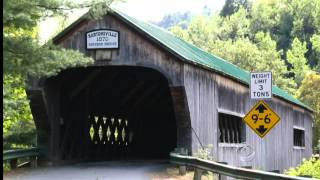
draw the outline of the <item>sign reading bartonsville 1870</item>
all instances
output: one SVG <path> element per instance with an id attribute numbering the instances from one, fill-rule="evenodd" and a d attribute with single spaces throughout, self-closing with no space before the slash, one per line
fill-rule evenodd
<path id="1" fill-rule="evenodd" d="M 280 121 L 280 117 L 274 112 L 272 110 L 264 101 L 259 101 L 246 115 L 243 119 L 249 127 L 253 130 L 262 138 Z"/>
<path id="2" fill-rule="evenodd" d="M 119 32 L 113 30 L 103 29 L 99 29 L 101 30 L 97 30 L 91 31 L 86 33 L 86 48 L 89 49 L 115 49 L 119 48 Z"/>
<path id="3" fill-rule="evenodd" d="M 270 72 L 257 72 L 253 73 L 250 73 L 250 89 L 251 99 L 270 99 L 272 96 L 272 73 Z"/>

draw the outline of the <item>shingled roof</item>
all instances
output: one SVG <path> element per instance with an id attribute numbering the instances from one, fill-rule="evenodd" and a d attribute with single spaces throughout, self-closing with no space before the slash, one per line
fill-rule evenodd
<path id="1" fill-rule="evenodd" d="M 112 10 L 108 13 L 115 16 L 133 28 L 141 33 L 145 36 L 176 56 L 183 61 L 194 64 L 203 68 L 214 71 L 218 73 L 229 77 L 245 85 L 249 85 L 250 79 L 250 72 L 246 71 L 235 65 L 219 57 L 209 53 L 181 39 L 177 37 L 165 30 L 156 26 L 136 19 L 116 10 Z M 272 86 L 272 92 L 274 96 L 277 96 L 287 101 L 305 108 L 310 111 L 314 111 L 312 109 L 277 86 Z M 84 15 L 60 33 L 55 37 L 53 38 L 53 42 L 57 42 L 84 21 L 86 21 L 86 15 Z"/>

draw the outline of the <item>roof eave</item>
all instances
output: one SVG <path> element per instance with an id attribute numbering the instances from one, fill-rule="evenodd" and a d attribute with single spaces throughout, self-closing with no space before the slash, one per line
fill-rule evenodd
<path id="1" fill-rule="evenodd" d="M 118 18 L 141 34 L 145 36 L 150 40 L 158 45 L 165 50 L 169 52 L 177 58 L 185 63 L 198 66 L 210 71 L 226 76 L 244 85 L 249 86 L 248 82 L 246 82 L 240 79 L 234 77 L 228 74 L 215 69 L 196 62 L 195 61 L 191 61 L 183 56 L 179 54 L 158 40 L 130 21 L 122 16 L 117 12 L 112 10 L 107 13 L 109 13 L 117 18 Z M 52 39 L 54 43 L 54 44 L 58 44 L 69 32 L 73 30 L 81 24 L 88 20 L 87 15 L 89 13 L 86 13 L 82 16 L 53 38 Z M 277 97 L 291 104 L 294 104 L 307 110 L 311 112 L 313 114 L 314 110 L 307 106 L 302 106 L 302 105 L 292 101 L 290 101 L 285 98 L 274 93 L 273 92 L 273 96 Z"/>

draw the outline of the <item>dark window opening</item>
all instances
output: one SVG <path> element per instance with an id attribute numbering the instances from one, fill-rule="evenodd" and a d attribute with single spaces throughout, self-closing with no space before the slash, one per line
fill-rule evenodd
<path id="1" fill-rule="evenodd" d="M 294 129 L 294 146 L 303 147 L 305 146 L 305 135 L 304 130 L 298 129 Z"/>
<path id="2" fill-rule="evenodd" d="M 245 142 L 246 138 L 245 137 L 245 126 L 243 122 L 241 117 L 239 117 L 227 114 L 221 113 L 219 113 L 219 133 L 220 131 L 219 142 L 222 143 L 240 143 Z"/>

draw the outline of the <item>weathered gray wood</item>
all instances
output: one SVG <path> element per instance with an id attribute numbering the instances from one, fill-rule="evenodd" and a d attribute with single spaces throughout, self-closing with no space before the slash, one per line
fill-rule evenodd
<path id="1" fill-rule="evenodd" d="M 150 87 L 149 86 L 149 90 L 148 88 L 144 93 L 131 107 L 131 111 L 130 113 L 134 112 L 139 105 L 144 102 L 144 100 L 152 95 L 157 88 L 159 88 L 159 86 L 158 85 L 154 85 Z"/>
<path id="2" fill-rule="evenodd" d="M 176 87 L 170 87 L 170 91 L 173 103 L 174 111 L 176 120 L 177 130 L 177 147 L 180 148 L 184 148 L 188 150 L 191 155 L 192 149 L 192 137 L 191 124 L 187 99 L 185 90 L 183 86 L 178 86 Z"/>
<path id="3" fill-rule="evenodd" d="M 212 154 L 214 158 L 220 161 L 225 161 L 232 165 L 239 166 L 248 165 L 260 169 L 269 170 L 276 169 L 283 170 L 296 165 L 301 162 L 302 158 L 310 157 L 311 153 L 310 148 L 311 137 L 310 136 L 311 129 L 310 128 L 312 118 L 308 117 L 309 112 L 303 110 L 296 106 L 274 97 L 271 101 L 267 101 L 273 110 L 280 115 L 281 121 L 262 139 L 258 136 L 248 127 L 246 127 L 246 144 L 253 148 L 255 155 L 253 159 L 246 162 L 241 161 L 238 152 L 243 145 L 229 144 L 225 144 L 218 143 L 218 115 L 217 111 L 222 109 L 226 113 L 231 112 L 230 114 L 238 116 L 242 116 L 248 112 L 254 105 L 258 101 L 251 101 L 249 98 L 249 88 L 220 75 L 209 72 L 190 65 L 185 65 L 184 72 L 184 84 L 186 89 L 192 126 L 205 146 L 209 144 L 213 144 Z M 293 125 L 294 121 L 299 126 L 306 128 L 305 135 L 307 148 L 293 148 Z M 197 138 L 193 137 L 193 153 L 197 153 L 199 146 Z M 205 91 L 206 85 L 211 90 Z M 205 137 L 210 134 L 212 137 Z"/>
<path id="4" fill-rule="evenodd" d="M 203 174 L 203 170 L 198 168 L 195 168 L 194 175 L 194 176 L 193 180 L 201 180 L 202 174 Z"/>
<path id="5" fill-rule="evenodd" d="M 80 83 L 79 84 L 74 90 L 71 94 L 70 99 L 72 99 L 78 95 L 81 90 L 82 90 L 95 78 L 100 74 L 101 70 L 99 70 L 92 72 L 89 76 L 85 77 L 87 78 L 85 79 Z"/>
<path id="6" fill-rule="evenodd" d="M 190 114 L 191 121 L 193 129 L 192 136 L 192 147 L 193 153 L 197 153 L 201 147 L 200 143 L 207 147 L 210 144 L 214 146 L 210 149 L 211 155 L 216 157 L 217 153 L 217 136 L 216 136 L 218 128 L 217 119 L 217 110 L 216 103 L 217 99 L 214 88 L 215 88 L 214 75 L 204 70 L 198 69 L 193 66 L 189 65 L 185 65 L 184 70 L 184 81 Z M 200 142 L 199 141 L 197 137 L 198 135 Z"/>
<path id="7" fill-rule="evenodd" d="M 112 58 L 112 50 L 96 50 L 96 55 L 95 59 L 98 61 L 101 60 L 110 61 Z"/>
<path id="8" fill-rule="evenodd" d="M 30 166 L 33 168 L 37 168 L 38 166 L 37 157 L 36 156 L 32 156 L 31 158 L 30 156 Z"/>
<path id="9" fill-rule="evenodd" d="M 281 121 L 262 139 L 258 136 L 247 126 L 245 133 L 246 139 L 245 144 L 227 144 L 219 143 L 219 112 L 242 117 L 252 108 L 257 101 L 250 100 L 248 87 L 225 76 L 181 61 L 161 47 L 114 16 L 108 15 L 97 21 L 92 20 L 84 22 L 56 43 L 66 48 L 76 49 L 96 60 L 94 66 L 106 67 L 113 66 L 121 66 L 142 67 L 156 70 L 167 79 L 170 89 L 177 129 L 177 147 L 183 147 L 188 149 L 190 153 L 194 155 L 198 152 L 201 145 L 207 146 L 212 143 L 210 154 L 215 160 L 227 162 L 231 165 L 240 166 L 251 166 L 255 168 L 266 170 L 278 169 L 282 172 L 292 166 L 296 166 L 302 159 L 310 156 L 312 152 L 312 114 L 304 109 L 277 97 L 273 98 L 267 102 L 274 111 L 281 117 Z M 60 142 L 59 123 L 60 118 L 59 105 L 59 97 L 63 92 L 56 83 L 46 87 L 45 93 L 46 97 L 40 105 L 47 106 L 40 111 L 32 97 L 32 112 L 39 117 L 36 123 L 38 129 L 48 132 L 50 128 L 50 136 L 43 139 L 48 140 L 52 157 L 59 158 L 59 145 L 62 144 L 60 150 L 68 151 L 70 155 L 80 146 L 76 143 L 85 146 L 88 141 L 88 136 L 77 136 L 75 140 L 69 139 L 80 132 L 85 133 L 89 125 L 83 126 L 73 125 L 74 121 L 70 121 L 66 128 L 70 130 Z M 156 97 L 155 94 L 156 85 L 151 83 L 154 88 L 143 93 L 142 88 L 146 88 L 146 83 L 141 82 L 136 85 L 126 86 L 125 82 L 121 81 L 120 73 L 115 72 L 104 77 L 108 86 L 103 85 L 91 90 L 85 90 L 93 79 L 89 77 L 75 87 L 73 96 L 81 98 L 80 94 L 86 96 L 78 102 L 86 105 L 84 114 L 88 115 L 90 111 L 90 96 L 98 94 L 105 91 L 118 98 L 120 102 L 119 108 L 130 103 L 132 116 L 139 120 L 140 116 L 137 111 L 148 109 L 146 107 L 156 104 L 157 100 L 162 97 L 162 89 Z M 85 50 L 84 36 L 86 32 L 97 28 L 110 28 L 120 31 L 119 49 L 111 50 Z M 293 148 L 293 126 L 305 128 L 305 148 Z M 238 151 L 246 145 L 253 149 L 255 156 L 247 162 L 242 161 Z M 40 113 L 44 109 L 48 110 L 46 116 Z M 79 123 L 89 123 L 80 118 Z M 229 132 L 229 138 L 237 135 Z M 145 104 L 145 99 L 154 99 Z M 65 145 L 68 141 L 72 142 L 69 146 Z M 87 140 L 83 143 L 81 137 Z M 229 130 L 221 130 L 227 133 Z"/>
<path id="10" fill-rule="evenodd" d="M 137 92 L 141 90 L 142 87 L 143 89 L 143 85 L 146 83 L 142 81 L 140 82 L 133 87 L 133 88 L 123 99 L 120 104 L 122 104 L 122 105 L 126 103 L 129 103 L 127 102 L 131 99 L 130 98 L 134 97 L 134 96 Z"/>
<path id="11" fill-rule="evenodd" d="M 180 167 L 179 165 L 179 175 L 185 175 L 186 173 L 186 166 L 181 165 Z"/>
<path id="12" fill-rule="evenodd" d="M 9 160 L 10 168 L 12 169 L 16 169 L 17 167 L 17 159 L 11 159 L 13 160 Z"/>
<path id="13" fill-rule="evenodd" d="M 59 146 L 60 146 L 60 97 L 60 92 L 61 94 L 60 87 L 60 82 L 53 79 L 50 79 L 52 80 L 46 82 L 45 93 L 45 97 L 47 102 L 48 102 L 47 106 L 48 112 L 48 117 L 50 124 L 50 136 L 49 153 L 52 158 L 56 160 L 60 159 L 61 154 Z"/>

